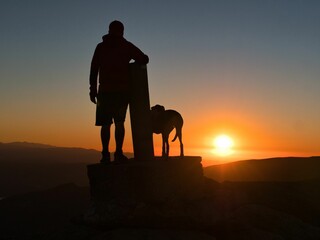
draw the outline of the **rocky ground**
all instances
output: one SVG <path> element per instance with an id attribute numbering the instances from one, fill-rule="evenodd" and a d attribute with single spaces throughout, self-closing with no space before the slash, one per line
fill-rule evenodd
<path id="1" fill-rule="evenodd" d="M 120 216 L 124 209 L 128 221 L 104 225 L 98 215 L 91 214 L 94 209 L 88 184 L 87 165 L 97 162 L 100 156 L 97 151 L 80 149 L 70 149 L 24 144 L 0 144 L 0 197 L 11 196 L 0 200 L 0 239 L 50 239 L 54 240 L 63 239 L 77 240 L 98 239 L 109 239 L 113 240 L 124 239 L 142 240 L 153 239 L 215 239 L 219 240 L 244 239 L 320 239 L 320 195 L 319 158 L 290 158 L 240 162 L 232 164 L 204 168 L 205 180 L 203 196 L 187 200 L 176 199 L 177 192 L 185 192 L 189 196 L 198 196 L 195 185 L 199 171 L 194 171 L 196 167 L 202 169 L 200 165 L 186 165 L 186 158 L 181 165 L 178 161 L 176 166 L 164 167 L 161 175 L 159 163 L 152 171 L 142 171 L 139 165 L 140 172 L 134 180 L 154 179 L 145 186 L 148 193 L 153 192 L 154 199 L 159 199 L 159 196 L 173 196 L 159 204 L 135 201 L 132 205 L 128 198 L 128 191 L 117 191 L 124 192 L 124 208 L 118 200 L 114 205 L 108 203 L 104 217 Z M 116 188 L 121 186 L 125 189 L 136 186 L 127 178 L 115 178 L 117 183 Z M 116 176 L 126 176 L 130 174 L 118 174 L 112 169 L 108 176 L 114 172 Z M 91 224 L 85 221 L 86 217 L 93 217 Z M 67 182 L 73 182 L 79 185 L 62 184 Z"/>
<path id="2" fill-rule="evenodd" d="M 89 226 L 83 223 L 82 218 L 90 204 L 89 188 L 79 187 L 73 184 L 68 184 L 44 191 L 25 194 L 4 199 L 0 201 L 0 217 L 1 221 L 0 230 L 0 239 L 75 239 L 79 240 L 90 239 L 131 239 L 135 240 L 146 239 L 268 239 L 320 239 L 319 209 L 318 205 L 320 189 L 318 182 L 290 183 L 285 184 L 271 183 L 226 183 L 220 184 L 207 178 L 205 197 L 192 205 L 186 203 L 171 209 L 171 221 L 173 225 L 148 227 L 140 226 Z M 178 219 L 174 217 L 184 211 L 188 219 Z M 168 215 L 168 208 L 162 205 L 162 210 Z M 189 218 L 193 213 L 194 219 Z"/>

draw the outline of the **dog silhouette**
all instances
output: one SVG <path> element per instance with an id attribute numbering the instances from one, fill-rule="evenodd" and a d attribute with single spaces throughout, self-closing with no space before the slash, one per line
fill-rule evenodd
<path id="1" fill-rule="evenodd" d="M 162 138 L 162 156 L 164 157 L 168 157 L 169 155 L 169 140 L 168 140 L 170 132 L 175 128 L 176 130 L 176 134 L 172 141 L 173 143 L 178 137 L 180 144 L 180 156 L 184 156 L 184 152 L 182 140 L 182 133 L 183 119 L 181 115 L 177 111 L 173 110 L 165 110 L 164 106 L 158 105 L 154 105 L 156 106 L 151 107 L 151 111 L 152 129 L 153 133 L 160 134 L 161 132 Z"/>

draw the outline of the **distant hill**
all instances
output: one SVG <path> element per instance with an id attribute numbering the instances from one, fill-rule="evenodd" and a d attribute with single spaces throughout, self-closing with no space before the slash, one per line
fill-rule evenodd
<path id="1" fill-rule="evenodd" d="M 55 147 L 51 145 L 36 143 L 24 142 L 20 142 L 2 143 L 0 141 L 0 149 L 10 149 L 21 148 L 50 148 Z"/>
<path id="2" fill-rule="evenodd" d="M 271 181 L 269 182 L 280 181 L 284 182 L 293 181 L 303 181 L 307 180 L 320 179 L 320 157 L 288 157 L 286 158 L 274 158 L 259 160 L 250 160 L 235 162 L 224 164 L 211 166 L 204 168 L 204 175 L 212 179 L 220 182 L 227 181 L 235 181 L 239 182 L 244 181 L 252 181 L 256 182 L 263 181 Z"/>
<path id="3" fill-rule="evenodd" d="M 33 163 L 37 162 L 56 163 L 80 163 L 78 162 L 93 163 L 100 159 L 100 154 L 97 150 L 78 148 L 74 148 L 58 147 L 47 145 L 35 143 L 21 142 L 15 142 L 13 143 L 0 143 L 0 162 L 23 163 L 21 162 Z"/>
<path id="4" fill-rule="evenodd" d="M 17 194 L 26 193 L 32 191 L 37 191 L 57 186 L 58 185 L 70 182 L 82 186 L 88 186 L 88 181 L 86 167 L 89 164 L 93 164 L 99 162 L 101 156 L 99 151 L 90 149 L 57 147 L 48 145 L 24 142 L 16 142 L 14 143 L 0 143 L 0 198 Z M 289 158 L 275 158 L 259 160 L 249 160 L 211 166 L 204 168 L 204 175 L 219 182 L 228 181 L 234 181 L 238 182 L 245 181 L 252 181 L 256 182 L 263 181 L 268 181 L 272 182 L 279 181 L 286 182 L 291 181 L 320 180 L 320 157 L 299 158 L 291 157 Z M 132 153 L 125 153 L 129 157 L 133 157 Z"/>
<path id="5" fill-rule="evenodd" d="M 99 162 L 101 155 L 99 151 L 90 149 L 57 147 L 48 145 L 24 142 L 16 142 L 14 143 L 0 143 L 0 197 L 2 197 L 50 188 L 62 184 L 70 182 L 82 186 L 88 186 L 88 181 L 86 167 L 87 165 Z M 134 155 L 125 153 L 128 157 L 132 157 Z"/>

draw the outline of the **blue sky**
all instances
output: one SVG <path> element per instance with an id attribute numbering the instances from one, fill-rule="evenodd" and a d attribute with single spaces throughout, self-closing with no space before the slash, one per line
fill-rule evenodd
<path id="1" fill-rule="evenodd" d="M 102 1 L 35 1 L 7 1 L 0 2 L 0 80 L 1 109 L 3 113 L 0 122 L 0 142 L 23 140 L 61 145 L 99 148 L 98 129 L 94 127 L 94 107 L 88 100 L 88 77 L 91 58 L 96 45 L 107 31 L 108 24 L 117 18 L 125 24 L 125 37 L 145 52 L 150 58 L 148 69 L 151 104 L 160 104 L 180 111 L 185 119 L 186 145 L 190 148 L 208 147 L 209 143 L 204 141 L 220 131 L 227 131 L 237 139 L 241 148 L 297 151 L 313 153 L 319 149 L 320 136 L 318 103 L 320 99 L 318 92 L 320 88 L 319 73 L 320 54 L 319 1 L 276 0 L 210 1 Z M 130 125 L 125 144 L 130 145 Z M 266 143 L 266 138 L 274 139 L 275 146 Z"/>

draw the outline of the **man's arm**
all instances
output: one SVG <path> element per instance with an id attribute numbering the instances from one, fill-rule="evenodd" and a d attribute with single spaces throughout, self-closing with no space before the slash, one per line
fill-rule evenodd
<path id="1" fill-rule="evenodd" d="M 90 93 L 89 93 L 91 101 L 96 104 L 97 90 L 97 81 L 99 69 L 99 63 L 98 50 L 98 46 L 97 46 L 94 53 L 91 63 L 90 74 L 89 80 L 90 88 Z"/>
<path id="2" fill-rule="evenodd" d="M 131 46 L 131 58 L 136 61 L 136 62 L 141 64 L 145 64 L 149 63 L 149 57 L 145 54 L 137 47 L 131 43 L 130 42 Z"/>

